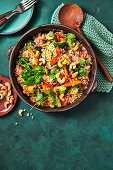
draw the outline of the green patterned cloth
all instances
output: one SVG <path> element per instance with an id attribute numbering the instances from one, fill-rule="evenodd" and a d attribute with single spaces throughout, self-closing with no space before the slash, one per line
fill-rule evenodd
<path id="1" fill-rule="evenodd" d="M 88 14 L 84 13 L 84 21 L 81 26 L 81 28 L 89 42 L 92 44 L 94 49 L 95 49 L 96 53 L 103 63 L 113 78 L 113 34 L 107 30 L 107 28 L 103 25 L 96 19 L 92 16 Z M 97 64 L 97 84 L 98 82 L 97 91 L 100 92 L 105 92 L 109 93 L 113 86 L 113 81 L 112 83 L 108 82 L 108 81 L 104 75 L 103 74 L 101 70 Z M 58 13 L 60 9 L 64 4 L 62 3 L 54 12 L 51 19 L 51 23 L 53 23 L 60 24 L 58 18 Z"/>

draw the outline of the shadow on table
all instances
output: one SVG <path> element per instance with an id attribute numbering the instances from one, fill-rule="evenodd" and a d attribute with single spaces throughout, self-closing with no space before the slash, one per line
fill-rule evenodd
<path id="1" fill-rule="evenodd" d="M 61 117 L 59 118 L 63 119 L 71 117 L 80 117 L 84 115 L 87 115 L 93 112 L 93 113 L 101 111 L 99 110 L 101 105 L 102 107 L 106 102 L 107 97 L 110 96 L 108 97 L 112 98 L 112 94 L 111 92 L 109 93 L 100 93 L 96 92 L 92 94 L 91 93 L 88 97 L 87 95 L 87 98 L 78 105 L 75 107 L 67 111 L 56 113 L 58 112 L 52 113 L 46 113 L 54 117 Z M 103 100 L 103 105 L 102 103 Z"/>

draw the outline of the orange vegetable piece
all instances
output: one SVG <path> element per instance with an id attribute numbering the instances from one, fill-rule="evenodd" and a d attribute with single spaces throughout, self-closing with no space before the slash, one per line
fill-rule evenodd
<path id="1" fill-rule="evenodd" d="M 54 87 L 49 84 L 49 83 L 44 80 L 43 81 L 47 86 L 47 87 L 51 89 L 52 92 L 54 92 Z"/>
<path id="2" fill-rule="evenodd" d="M 54 65 L 57 61 L 58 63 L 58 58 L 57 57 L 53 57 L 53 60 L 49 63 L 52 65 Z"/>
<path id="3" fill-rule="evenodd" d="M 37 50 L 35 57 L 38 58 L 40 54 L 39 50 L 38 52 Z"/>
<path id="4" fill-rule="evenodd" d="M 73 73 L 73 71 L 71 71 L 68 76 L 68 77 L 72 77 L 71 76 Z"/>
<path id="5" fill-rule="evenodd" d="M 33 70 L 36 66 L 34 65 L 32 65 Z"/>
<path id="6" fill-rule="evenodd" d="M 52 101 L 49 100 L 48 103 L 49 106 L 52 105 Z"/>
<path id="7" fill-rule="evenodd" d="M 60 83 L 58 82 L 54 87 L 60 86 L 59 85 Z"/>
<path id="8" fill-rule="evenodd" d="M 57 45 L 56 50 L 57 56 L 55 57 L 53 57 L 52 62 L 51 60 L 50 64 L 53 65 L 58 62 L 58 57 L 62 56 L 61 55 L 61 51 L 59 47 Z"/>
<path id="9" fill-rule="evenodd" d="M 32 55 L 33 56 L 35 57 L 36 56 L 32 50 L 28 45 L 27 48 L 28 50 Z"/>
<path id="10" fill-rule="evenodd" d="M 80 84 L 83 83 L 79 80 L 72 80 L 64 84 L 65 87 L 68 87 Z"/>
<path id="11" fill-rule="evenodd" d="M 61 32 L 56 32 L 55 34 L 57 38 L 58 41 L 60 41 L 60 38 L 64 37 L 64 34 Z"/>
<path id="12" fill-rule="evenodd" d="M 45 84 L 43 86 L 44 93 L 47 93 L 48 86 L 49 85 Z"/>
<path id="13" fill-rule="evenodd" d="M 56 49 L 57 57 L 60 57 L 61 55 L 61 51 L 59 47 L 57 45 Z"/>
<path id="14" fill-rule="evenodd" d="M 60 42 L 67 42 L 64 38 L 60 38 Z"/>
<path id="15" fill-rule="evenodd" d="M 68 76 L 68 72 L 66 68 L 66 65 L 64 65 L 64 70 L 66 77 Z"/>
<path id="16" fill-rule="evenodd" d="M 45 44 L 45 40 L 41 39 L 38 41 L 42 43 L 40 44 Z"/>
<path id="17" fill-rule="evenodd" d="M 35 97 L 34 96 L 30 96 L 32 97 L 30 98 L 33 103 L 35 100 L 34 101 Z"/>

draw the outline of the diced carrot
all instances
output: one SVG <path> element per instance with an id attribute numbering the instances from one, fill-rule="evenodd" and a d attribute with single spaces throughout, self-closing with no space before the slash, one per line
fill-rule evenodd
<path id="1" fill-rule="evenodd" d="M 65 76 L 65 73 L 64 72 L 60 72 L 61 77 L 62 76 Z"/>
<path id="2" fill-rule="evenodd" d="M 58 41 L 60 41 L 60 38 L 64 37 L 64 34 L 61 32 L 56 32 L 55 34 L 57 38 Z"/>
<path id="3" fill-rule="evenodd" d="M 57 35 L 57 40 L 60 41 L 60 37 L 61 36 Z"/>
<path id="4" fill-rule="evenodd" d="M 56 49 L 57 57 L 60 57 L 61 55 L 61 51 L 59 47 L 57 45 Z"/>
<path id="5" fill-rule="evenodd" d="M 49 106 L 52 105 L 52 101 L 49 100 L 48 103 Z"/>
<path id="6" fill-rule="evenodd" d="M 38 58 L 35 58 L 34 60 L 34 64 L 37 65 L 38 65 Z"/>
<path id="7" fill-rule="evenodd" d="M 54 87 L 49 84 L 49 83 L 44 80 L 43 81 L 47 86 L 47 87 L 51 89 L 52 92 L 54 92 Z"/>
<path id="8" fill-rule="evenodd" d="M 63 36 L 64 38 L 64 33 L 60 32 L 56 32 L 55 34 L 56 36 L 59 35 L 61 39 Z"/>
<path id="9" fill-rule="evenodd" d="M 48 85 L 49 83 L 44 80 L 43 81 L 44 83 Z"/>
<path id="10" fill-rule="evenodd" d="M 43 86 L 44 93 L 47 93 L 48 86 L 49 85 L 45 84 Z"/>
<path id="11" fill-rule="evenodd" d="M 34 96 L 30 96 L 32 97 L 30 98 L 33 103 L 35 98 Z"/>
<path id="12" fill-rule="evenodd" d="M 60 86 L 59 85 L 60 83 L 58 82 L 54 87 Z"/>
<path id="13" fill-rule="evenodd" d="M 68 77 L 72 77 L 71 76 L 73 73 L 73 71 L 71 71 L 68 76 Z"/>
<path id="14" fill-rule="evenodd" d="M 79 80 L 72 80 L 64 84 L 65 87 L 68 87 L 80 84 L 83 83 Z"/>
<path id="15" fill-rule="evenodd" d="M 66 68 L 66 65 L 64 65 L 64 71 L 67 78 L 68 76 L 68 72 Z"/>
<path id="16" fill-rule="evenodd" d="M 50 64 L 53 65 L 58 62 L 58 58 L 57 57 L 53 57 L 52 62 L 51 60 Z"/>
<path id="17" fill-rule="evenodd" d="M 53 65 L 58 62 L 58 59 L 61 55 L 61 51 L 59 47 L 57 45 L 56 50 L 57 56 L 53 57 L 52 62 L 51 60 L 50 64 Z"/>
<path id="18" fill-rule="evenodd" d="M 34 65 L 32 65 L 33 70 L 36 66 Z"/>
<path id="19" fill-rule="evenodd" d="M 42 43 L 40 44 L 45 44 L 45 40 L 41 39 L 38 41 Z"/>
<path id="20" fill-rule="evenodd" d="M 27 48 L 28 50 L 32 55 L 33 56 L 35 57 L 36 56 L 32 50 L 28 45 Z"/>
<path id="21" fill-rule="evenodd" d="M 38 52 L 37 50 L 35 57 L 38 58 L 40 54 L 39 50 Z"/>
<path id="22" fill-rule="evenodd" d="M 60 41 L 60 35 L 57 31 L 56 33 L 56 36 L 58 41 Z"/>
<path id="23" fill-rule="evenodd" d="M 67 42 L 64 38 L 60 38 L 60 42 Z"/>

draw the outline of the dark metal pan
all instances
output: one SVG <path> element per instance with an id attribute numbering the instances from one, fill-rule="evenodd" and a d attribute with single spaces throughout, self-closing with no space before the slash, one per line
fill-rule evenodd
<path id="1" fill-rule="evenodd" d="M 26 95 L 22 92 L 22 88 L 20 86 L 17 82 L 16 76 L 15 75 L 15 71 L 16 61 L 19 54 L 19 52 L 23 47 L 25 43 L 26 42 L 31 39 L 36 35 L 41 32 L 47 32 L 51 30 L 55 30 L 58 31 L 63 30 L 65 34 L 69 32 L 75 34 L 79 41 L 83 43 L 86 47 L 88 51 L 88 52 L 92 57 L 92 67 L 91 71 L 90 80 L 88 86 L 88 87 L 83 93 L 79 99 L 78 99 L 73 103 L 61 108 L 60 108 L 40 107 L 36 106 L 34 108 L 41 111 L 48 112 L 59 112 L 68 110 L 76 106 L 84 100 L 88 95 L 88 94 L 92 92 L 96 89 L 97 85 L 96 79 L 97 65 L 95 55 L 90 45 L 85 38 L 76 31 L 75 30 L 70 28 L 66 26 L 55 24 L 48 24 L 46 25 L 42 25 L 34 28 L 29 31 L 22 36 L 15 45 L 10 48 L 8 52 L 8 55 L 10 59 L 9 66 L 9 73 L 12 84 L 12 85 L 20 98 L 26 103 L 32 107 L 33 107 L 34 104 L 31 102 L 27 95 Z"/>

